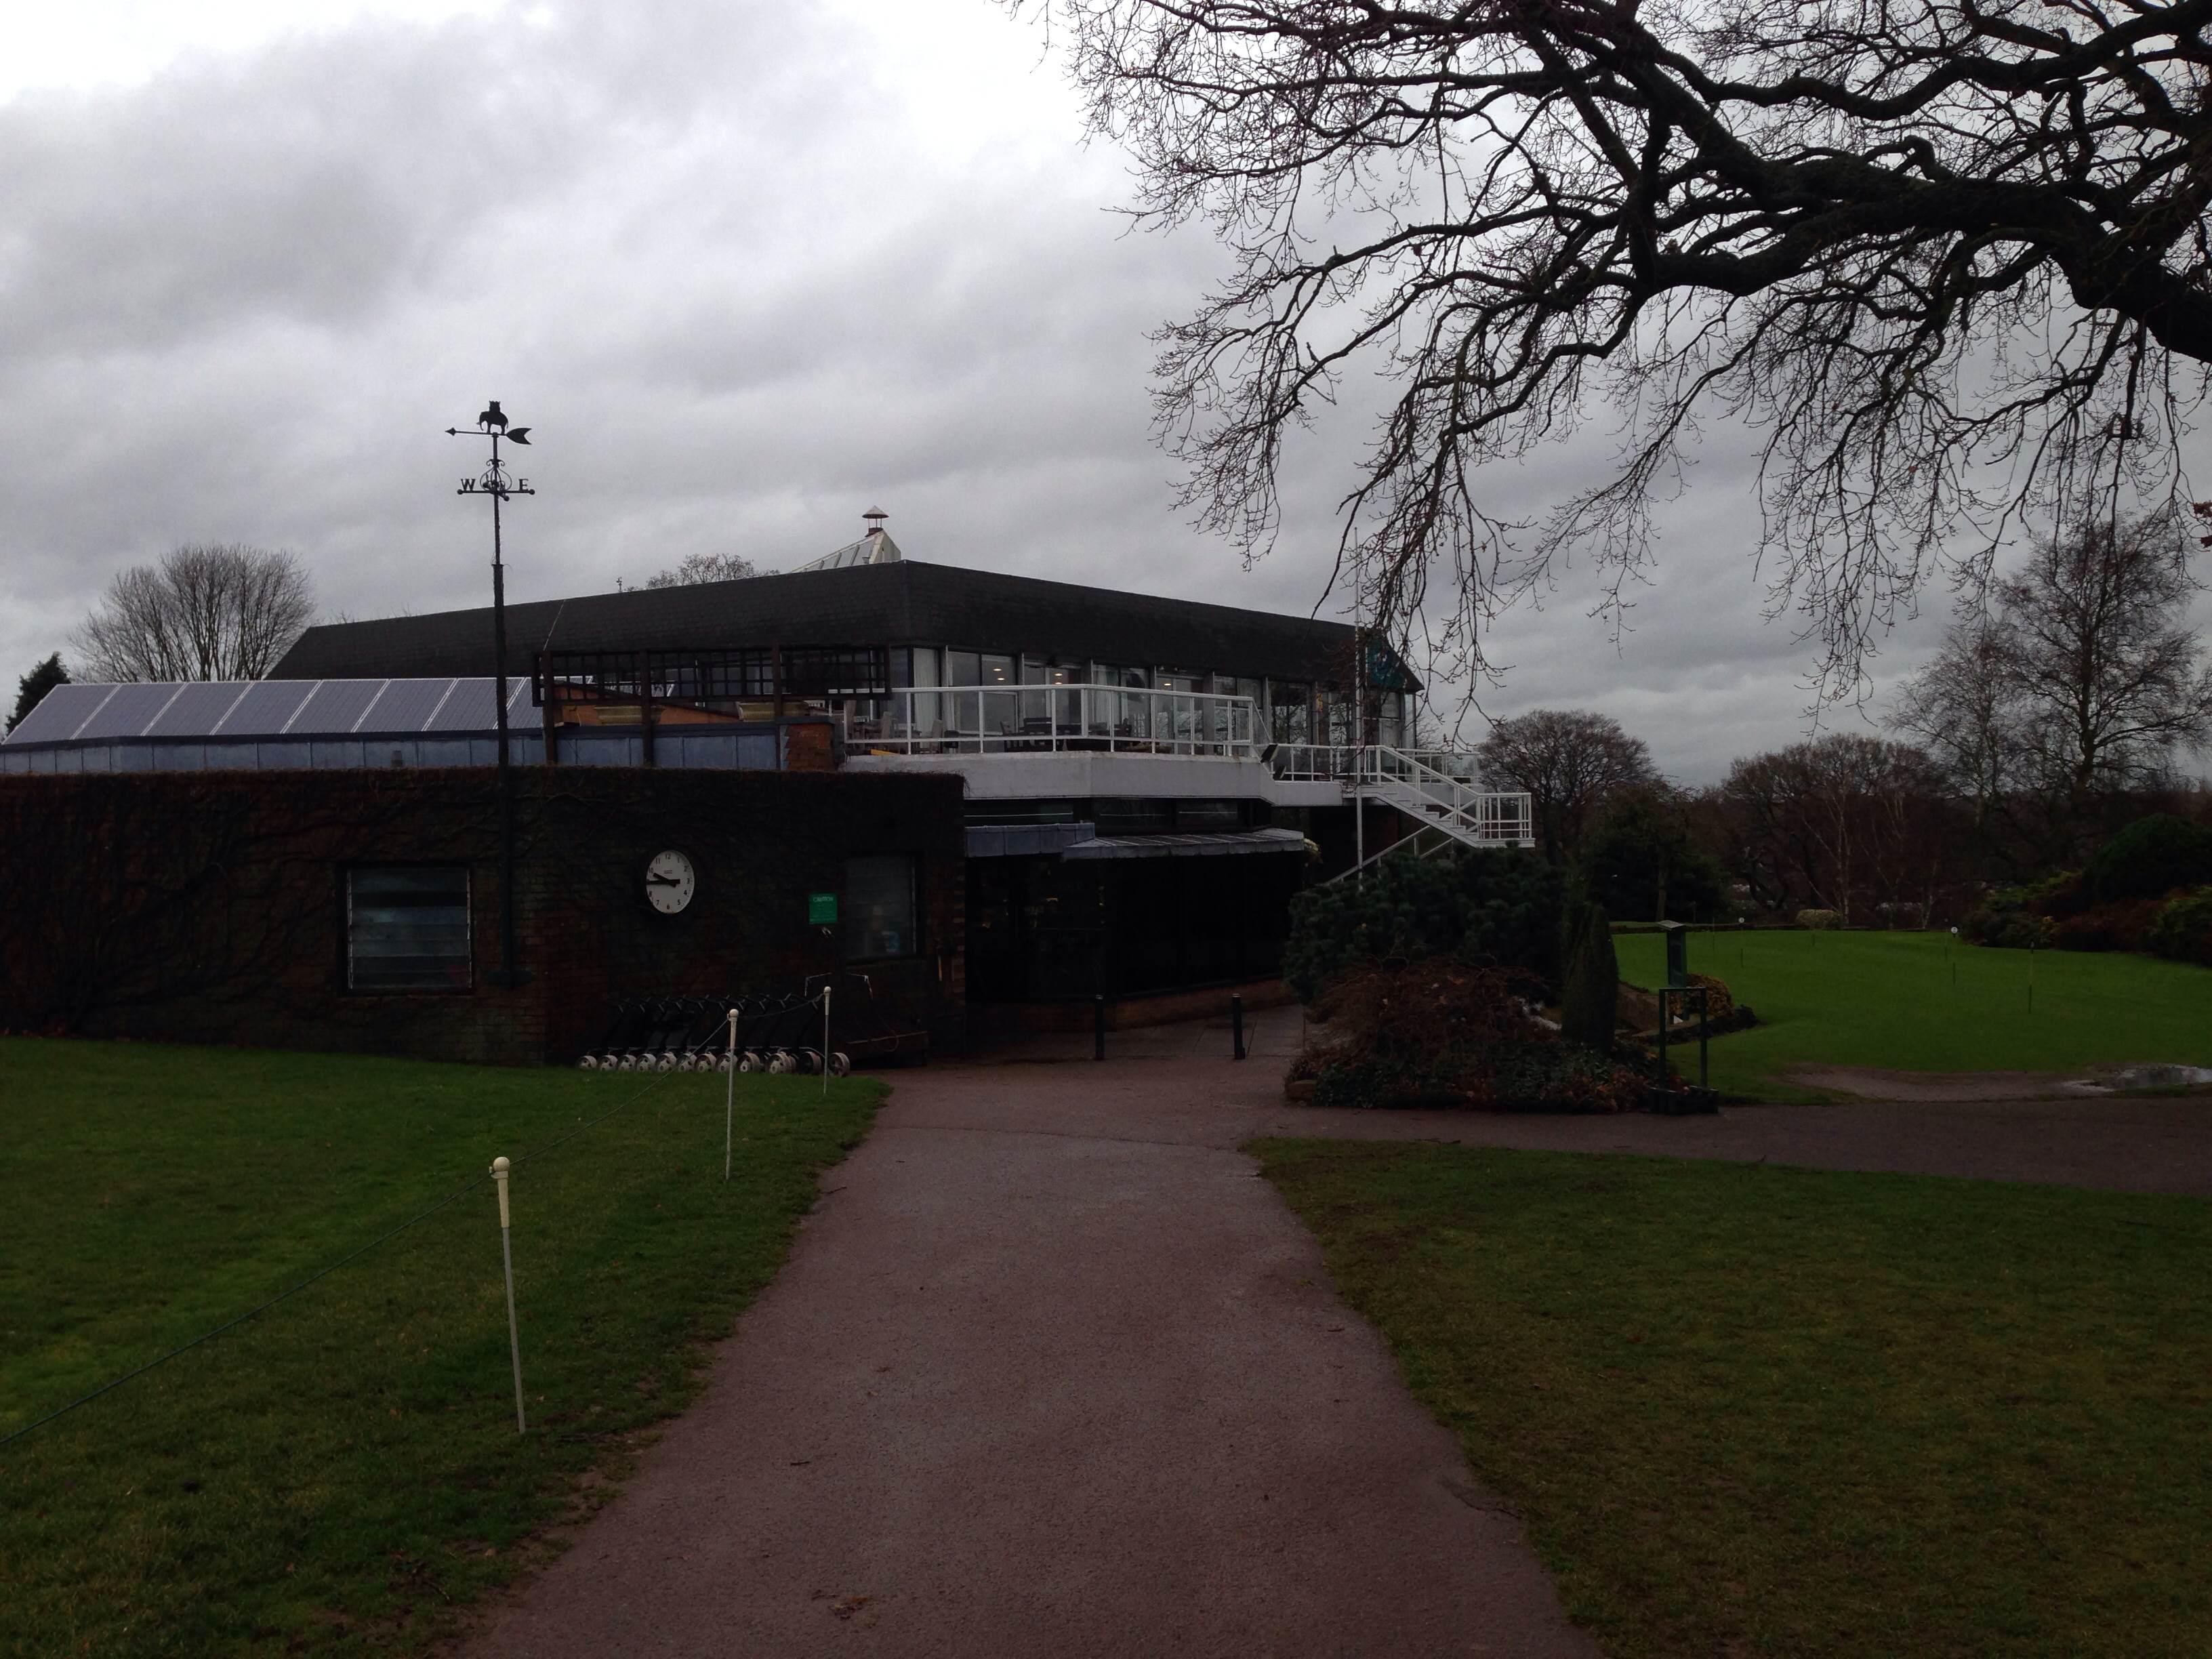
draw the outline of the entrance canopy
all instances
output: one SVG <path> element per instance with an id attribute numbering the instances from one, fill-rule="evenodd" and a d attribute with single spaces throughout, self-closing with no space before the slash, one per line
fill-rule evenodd
<path id="1" fill-rule="evenodd" d="M 1266 828 L 1243 831 L 1095 837 L 1067 846 L 1060 854 L 1066 860 L 1146 859 L 1304 852 L 1307 840 L 1299 830 L 1282 828 Z"/>

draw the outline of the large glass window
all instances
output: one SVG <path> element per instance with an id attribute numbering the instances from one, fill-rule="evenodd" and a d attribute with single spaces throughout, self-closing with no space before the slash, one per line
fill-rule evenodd
<path id="1" fill-rule="evenodd" d="M 1019 693 L 1011 690 L 1004 691 L 986 691 L 981 697 L 981 728 L 986 738 L 1012 736 L 1018 732 L 1021 716 Z M 977 683 L 986 687 L 1012 687 L 1018 684 L 1018 660 L 1011 654 L 982 653 L 979 659 L 980 675 Z"/>
<path id="2" fill-rule="evenodd" d="M 849 858 L 845 865 L 845 953 L 848 959 L 866 959 L 918 955 L 915 859 L 910 854 L 882 854 Z"/>
<path id="3" fill-rule="evenodd" d="M 392 992 L 466 991 L 472 983 L 469 873 L 465 866 L 395 866 L 356 867 L 347 872 L 347 981 L 349 990 Z"/>

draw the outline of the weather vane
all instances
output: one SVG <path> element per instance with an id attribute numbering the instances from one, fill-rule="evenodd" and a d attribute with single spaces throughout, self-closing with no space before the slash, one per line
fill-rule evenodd
<path id="1" fill-rule="evenodd" d="M 490 976 L 495 985 L 515 986 L 527 980 L 517 967 L 514 905 L 514 805 L 511 776 L 507 711 L 509 692 L 504 609 L 501 507 L 510 497 L 535 495 L 526 478 L 510 478 L 500 453 L 501 441 L 528 447 L 530 428 L 510 425 L 495 398 L 480 413 L 473 428 L 447 428 L 447 435 L 489 437 L 491 459 L 480 474 L 462 478 L 457 495 L 489 496 L 493 507 L 494 555 L 492 564 L 498 781 L 502 831 L 501 966 Z"/>

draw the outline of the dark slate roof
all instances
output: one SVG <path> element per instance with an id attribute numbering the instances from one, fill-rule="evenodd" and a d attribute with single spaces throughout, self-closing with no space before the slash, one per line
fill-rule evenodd
<path id="1" fill-rule="evenodd" d="M 806 645 L 940 644 L 957 648 L 1019 651 L 1066 660 L 1227 673 L 1294 681 L 1341 682 L 1348 678 L 1353 630 L 1346 624 L 906 560 L 895 562 L 508 605 L 510 672 L 526 668 L 537 651 Z M 271 672 L 282 678 L 418 677 L 483 673 L 491 653 L 492 623 L 489 608 L 315 627 L 307 631 Z"/>

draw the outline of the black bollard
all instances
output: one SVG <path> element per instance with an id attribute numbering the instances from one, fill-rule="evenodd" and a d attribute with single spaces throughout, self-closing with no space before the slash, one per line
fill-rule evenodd
<path id="1" fill-rule="evenodd" d="M 1240 1061 L 1246 1057 L 1243 1028 L 1243 1009 L 1240 994 L 1231 994 L 1232 1058 Z"/>
<path id="2" fill-rule="evenodd" d="M 1105 1003 L 1103 994 L 1095 994 L 1094 999 L 1094 1060 L 1103 1061 L 1106 1057 L 1106 1031 Z"/>

